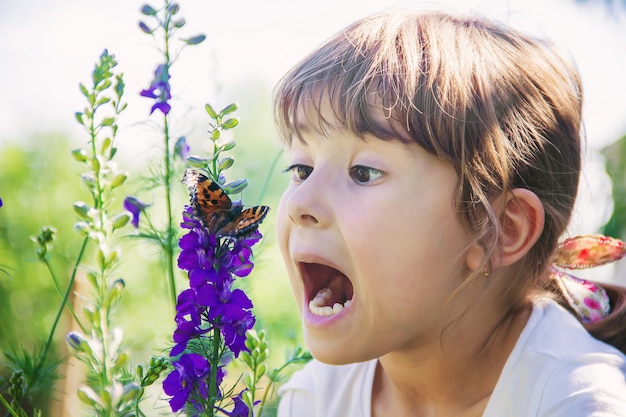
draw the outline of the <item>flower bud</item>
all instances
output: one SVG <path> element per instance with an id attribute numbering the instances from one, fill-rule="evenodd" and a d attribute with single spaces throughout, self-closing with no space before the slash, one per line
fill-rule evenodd
<path id="1" fill-rule="evenodd" d="M 231 140 L 231 141 L 222 145 L 222 151 L 227 151 L 231 150 L 236 146 L 236 142 L 233 140 Z"/>
<path id="2" fill-rule="evenodd" d="M 76 214 L 83 219 L 88 220 L 92 219 L 91 218 L 90 213 L 91 207 L 86 204 L 85 202 L 79 201 L 74 203 L 73 207 Z"/>
<path id="3" fill-rule="evenodd" d="M 125 226 L 130 220 L 131 216 L 126 213 L 122 213 L 114 218 L 112 221 L 112 226 L 114 230 L 119 229 Z"/>
<path id="4" fill-rule="evenodd" d="M 126 181 L 127 177 L 128 177 L 126 173 L 119 173 L 111 182 L 111 188 L 115 188 L 121 185 Z"/>
<path id="5" fill-rule="evenodd" d="M 220 114 L 223 116 L 230 114 L 238 110 L 239 106 L 237 102 L 235 102 L 230 104 L 221 110 Z"/>
<path id="6" fill-rule="evenodd" d="M 186 157 L 186 163 L 192 167 L 202 169 L 206 168 L 210 163 L 210 159 L 203 158 L 193 155 Z"/>
<path id="7" fill-rule="evenodd" d="M 119 400 L 120 404 L 126 403 L 132 401 L 137 398 L 141 391 L 141 387 L 135 382 L 131 382 L 123 387 L 123 392 Z"/>
<path id="8" fill-rule="evenodd" d="M 233 118 L 227 119 L 226 121 L 222 123 L 222 127 L 227 130 L 229 129 L 233 129 L 235 127 L 239 124 L 239 118 L 235 117 Z"/>
<path id="9" fill-rule="evenodd" d="M 103 304 L 106 308 L 118 301 L 125 287 L 125 282 L 121 279 L 119 279 L 114 282 L 111 285 L 108 293 Z M 121 329 L 117 328 L 113 330 L 119 329 L 121 333 Z"/>
<path id="10" fill-rule="evenodd" d="M 241 180 L 236 180 L 227 184 L 222 187 L 227 194 L 237 194 L 241 192 L 247 188 L 248 184 L 247 180 L 245 179 L 239 179 Z"/>
<path id="11" fill-rule="evenodd" d="M 225 170 L 229 168 L 233 165 L 234 161 L 235 160 L 231 157 L 226 157 L 219 161 L 219 170 Z"/>
<path id="12" fill-rule="evenodd" d="M 95 177 L 93 174 L 89 173 L 85 173 L 81 175 L 81 179 L 85 185 L 86 184 L 92 190 L 95 186 L 96 182 Z"/>
<path id="13" fill-rule="evenodd" d="M 143 5 L 141 9 L 141 13 L 147 16 L 154 16 L 157 14 L 157 10 L 155 10 L 152 6 L 145 4 L 147 5 Z"/>
<path id="14" fill-rule="evenodd" d="M 87 355 L 91 356 L 93 352 L 91 347 L 89 343 L 85 338 L 85 337 L 81 335 L 76 332 L 70 332 L 66 337 L 66 341 L 70 347 L 74 349 L 78 353 L 84 353 Z"/>
<path id="15" fill-rule="evenodd" d="M 74 230 L 80 233 L 87 234 L 88 234 L 90 230 L 90 226 L 88 223 L 84 222 L 80 221 L 82 222 L 77 222 L 74 226 Z"/>
<path id="16" fill-rule="evenodd" d="M 213 119 L 217 119 L 218 116 L 217 113 L 213 107 L 208 103 L 206 104 L 205 105 L 205 109 L 208 115 Z"/>
<path id="17" fill-rule="evenodd" d="M 77 395 L 82 402 L 88 406 L 94 408 L 97 406 L 104 407 L 104 404 L 102 400 L 96 393 L 93 389 L 87 386 L 80 386 L 77 391 Z"/>
<path id="18" fill-rule="evenodd" d="M 79 162 L 85 162 L 89 159 L 88 158 L 86 151 L 83 149 L 75 149 L 71 151 L 73 158 Z"/>

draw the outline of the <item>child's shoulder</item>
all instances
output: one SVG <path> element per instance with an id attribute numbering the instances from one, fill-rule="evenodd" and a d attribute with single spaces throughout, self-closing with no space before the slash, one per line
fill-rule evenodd
<path id="1" fill-rule="evenodd" d="M 325 364 L 313 359 L 302 369 L 294 373 L 288 382 L 278 391 L 281 398 L 278 416 L 300 416 L 305 417 L 337 415 L 349 416 L 356 415 L 370 415 L 370 401 L 372 385 L 376 367 L 377 360 L 338 366 Z"/>
<path id="2" fill-rule="evenodd" d="M 592 337 L 573 316 L 552 300 L 535 305 L 528 323 L 521 335 L 502 372 L 487 409 L 485 417 L 506 415 L 515 416 L 535 415 L 568 416 L 594 416 L 599 412 L 609 416 L 626 415 L 626 357 L 616 349 Z"/>
<path id="3" fill-rule="evenodd" d="M 546 357 L 552 361 L 561 362 L 578 359 L 589 355 L 594 356 L 601 355 L 608 360 L 623 363 L 626 358 L 619 350 L 591 336 L 576 318 L 553 300 L 545 300 L 536 303 L 526 328 L 520 337 L 517 348 L 527 354 L 533 354 Z"/>

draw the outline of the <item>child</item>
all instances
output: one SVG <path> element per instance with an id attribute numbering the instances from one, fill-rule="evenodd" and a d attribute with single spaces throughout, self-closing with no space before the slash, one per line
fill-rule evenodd
<path id="1" fill-rule="evenodd" d="M 593 334 L 625 349 L 624 289 L 610 287 L 611 313 L 603 290 L 586 282 L 579 286 L 589 292 L 591 312 L 581 303 L 565 308 L 558 303 L 570 298 L 551 266 L 557 243 L 568 223 L 577 191 L 581 161 L 581 89 L 578 71 L 545 43 L 489 21 L 431 13 L 392 12 L 365 18 L 337 34 L 290 71 L 276 89 L 277 121 L 291 155 L 292 180 L 282 198 L 277 215 L 277 236 L 303 322 L 304 336 L 314 359 L 281 389 L 280 417 L 422 416 L 551 417 L 626 416 L 626 358 L 618 349 L 591 336 L 573 313 L 585 314 Z M 614 248 L 623 256 L 623 247 L 618 241 Z M 590 238 L 598 246 L 606 240 Z"/>

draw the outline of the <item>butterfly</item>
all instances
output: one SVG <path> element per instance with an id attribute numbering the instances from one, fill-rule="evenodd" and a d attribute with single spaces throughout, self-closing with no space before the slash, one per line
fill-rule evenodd
<path id="1" fill-rule="evenodd" d="M 187 169 L 184 173 L 182 182 L 189 187 L 191 204 L 196 216 L 211 233 L 220 236 L 227 236 L 237 238 L 242 238 L 254 232 L 269 212 L 269 206 L 259 206 L 243 209 L 241 202 L 233 203 L 226 193 L 219 184 L 196 169 Z"/>

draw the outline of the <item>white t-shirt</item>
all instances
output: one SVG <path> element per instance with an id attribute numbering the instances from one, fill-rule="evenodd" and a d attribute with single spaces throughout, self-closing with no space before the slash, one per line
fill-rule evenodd
<path id="1" fill-rule="evenodd" d="M 626 357 L 616 349 L 592 337 L 573 316 L 553 301 L 548 301 L 543 305 L 535 305 L 531 316 L 504 367 L 482 417 L 626 417 Z M 281 398 L 277 417 L 371 417 L 371 392 L 377 361 L 338 366 L 326 365 L 314 360 L 293 375 L 289 382 L 278 391 Z"/>

